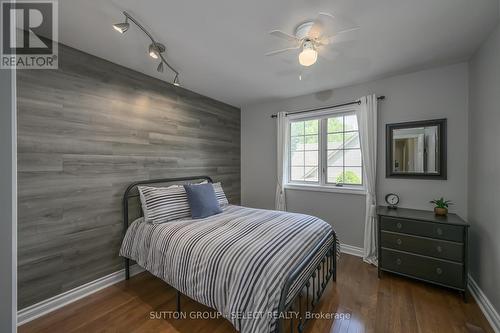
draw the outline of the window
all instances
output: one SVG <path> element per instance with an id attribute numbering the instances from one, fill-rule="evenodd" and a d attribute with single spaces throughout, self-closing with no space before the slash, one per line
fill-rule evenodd
<path id="1" fill-rule="evenodd" d="M 289 135 L 288 174 L 288 185 L 308 185 L 329 188 L 363 188 L 363 181 L 362 160 L 357 119 L 354 109 L 346 112 L 333 112 L 307 118 L 291 118 Z"/>

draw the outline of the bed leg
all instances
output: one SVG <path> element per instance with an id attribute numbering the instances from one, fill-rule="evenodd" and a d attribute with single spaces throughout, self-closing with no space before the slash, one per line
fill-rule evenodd
<path id="1" fill-rule="evenodd" d="M 181 308 L 181 295 L 179 291 L 176 291 L 176 310 L 178 315 L 180 316 Z"/>
<path id="2" fill-rule="evenodd" d="M 127 258 L 123 259 L 125 260 L 125 279 L 128 280 L 129 280 L 130 276 L 130 266 L 129 259 Z"/>

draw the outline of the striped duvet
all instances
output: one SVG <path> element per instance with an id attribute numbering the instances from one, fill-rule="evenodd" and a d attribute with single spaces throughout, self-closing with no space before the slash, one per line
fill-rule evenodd
<path id="1" fill-rule="evenodd" d="M 218 311 L 231 322 L 236 329 L 244 333 L 274 332 L 276 322 L 275 317 L 268 314 L 276 314 L 283 286 L 288 275 L 296 265 L 306 257 L 318 244 L 326 239 L 325 245 L 316 258 L 314 263 L 318 263 L 334 241 L 334 233 L 330 225 L 320 219 L 306 215 L 275 211 L 255 209 L 229 205 L 220 214 L 199 220 L 185 219 L 159 224 L 146 223 L 141 218 L 130 224 L 121 248 L 120 255 L 131 259 L 187 296 Z M 294 283 L 287 298 L 292 298 L 300 283 Z M 304 272 L 303 279 L 307 278 Z"/>

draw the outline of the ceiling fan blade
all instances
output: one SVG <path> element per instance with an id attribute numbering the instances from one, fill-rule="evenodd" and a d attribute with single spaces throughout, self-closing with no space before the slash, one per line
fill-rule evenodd
<path id="1" fill-rule="evenodd" d="M 342 43 L 356 40 L 359 36 L 359 27 L 355 27 L 357 28 L 353 28 L 340 31 L 332 36 L 320 38 L 319 42 L 324 45 L 333 44 L 338 44 Z"/>
<path id="2" fill-rule="evenodd" d="M 279 30 L 274 30 L 268 33 L 276 37 L 288 40 L 289 41 L 298 41 L 298 39 L 297 37 Z"/>
<path id="3" fill-rule="evenodd" d="M 323 35 L 324 36 L 338 34 L 343 31 L 354 29 L 352 28 L 358 29 L 352 21 L 338 15 L 334 15 L 329 13 L 324 12 L 320 12 L 315 20 L 313 25 L 308 35 L 311 38 L 319 38 Z"/>
<path id="4" fill-rule="evenodd" d="M 316 39 L 320 37 L 328 26 L 329 21 L 331 21 L 335 19 L 333 15 L 328 13 L 320 12 L 314 22 L 308 33 L 308 37 L 312 39 Z"/>
<path id="5" fill-rule="evenodd" d="M 299 49 L 299 46 L 294 46 L 296 47 L 293 47 L 277 50 L 269 52 L 264 55 L 269 56 L 270 56 L 274 55 L 288 51 L 292 50 L 296 50 Z"/>

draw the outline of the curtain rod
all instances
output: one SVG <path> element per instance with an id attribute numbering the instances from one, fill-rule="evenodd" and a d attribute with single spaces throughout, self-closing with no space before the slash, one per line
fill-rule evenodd
<path id="1" fill-rule="evenodd" d="M 291 114 L 297 114 L 304 113 L 308 112 L 315 111 L 323 110 L 333 108 L 345 106 L 357 104 L 361 104 L 361 101 L 359 100 L 351 102 L 336 105 L 317 108 L 305 110 L 298 111 L 292 112 L 287 112 L 285 115 L 287 116 Z M 377 100 L 383 100 L 387 97 L 383 96 L 379 96 L 378 98 L 377 96 Z M 271 118 L 276 118 L 277 116 L 278 115 L 275 114 L 271 115 Z"/>

